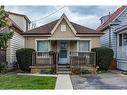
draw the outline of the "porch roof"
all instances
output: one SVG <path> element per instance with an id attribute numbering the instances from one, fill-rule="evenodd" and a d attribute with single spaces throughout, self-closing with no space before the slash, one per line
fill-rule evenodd
<path id="1" fill-rule="evenodd" d="M 127 34 L 127 25 L 124 25 L 120 27 L 115 30 L 115 33 L 125 32 L 125 30 Z"/>
<path id="2" fill-rule="evenodd" d="M 78 37 L 74 37 L 70 38 L 48 38 L 48 40 L 80 40 L 80 38 Z"/>

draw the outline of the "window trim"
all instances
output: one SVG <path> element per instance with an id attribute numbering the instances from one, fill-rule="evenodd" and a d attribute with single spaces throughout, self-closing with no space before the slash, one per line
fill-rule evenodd
<path id="1" fill-rule="evenodd" d="M 63 32 L 65 32 L 66 30 L 67 28 L 65 24 L 62 24 L 60 28 L 62 33 Z M 65 28 L 65 30 L 63 31 L 62 30 L 62 26 L 66 27 Z"/>
<path id="2" fill-rule="evenodd" d="M 119 37 L 118 41 L 119 39 L 118 43 L 119 47 L 122 47 L 123 45 L 123 34 L 122 33 L 120 34 L 118 34 L 118 39 Z M 121 35 L 122 42 L 120 46 L 120 35 Z"/>
<path id="3" fill-rule="evenodd" d="M 48 39 L 35 39 L 35 46 L 36 52 L 38 52 L 37 49 L 37 41 L 47 41 L 48 43 L 48 53 L 50 50 L 50 46 L 49 48 L 50 44 Z"/>
<path id="4" fill-rule="evenodd" d="M 124 37 L 125 34 L 127 35 L 127 33 L 125 33 L 123 33 L 123 46 L 125 46 L 127 46 L 127 44 L 125 45 L 124 40 L 125 40 Z"/>
<path id="5" fill-rule="evenodd" d="M 80 52 L 90 52 L 91 50 L 91 39 L 79 39 L 81 40 L 77 40 L 77 51 Z M 89 48 L 89 51 L 80 51 L 79 48 L 80 41 L 89 41 L 89 46 L 90 44 Z"/>

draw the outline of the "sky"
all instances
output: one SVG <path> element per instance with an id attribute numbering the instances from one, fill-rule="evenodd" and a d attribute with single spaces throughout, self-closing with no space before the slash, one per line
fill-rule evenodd
<path id="1" fill-rule="evenodd" d="M 60 18 L 63 13 L 65 13 L 65 14 L 68 18 L 71 21 L 84 26 L 95 29 L 100 25 L 100 19 L 99 21 L 100 17 L 101 17 L 110 13 L 109 12 L 113 13 L 118 7 L 121 7 L 119 6 L 5 6 L 5 10 L 13 12 L 27 15 L 28 17 L 32 22 L 32 23 L 36 23 L 37 26 L 40 26 L 55 20 Z"/>

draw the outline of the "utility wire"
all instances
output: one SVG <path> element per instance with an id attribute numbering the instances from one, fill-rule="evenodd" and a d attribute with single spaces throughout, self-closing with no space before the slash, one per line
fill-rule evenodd
<path id="1" fill-rule="evenodd" d="M 59 9 L 55 11 L 44 17 L 37 20 L 31 21 L 33 22 L 37 22 L 42 20 L 50 16 L 63 9 L 65 6 L 64 6 Z"/>

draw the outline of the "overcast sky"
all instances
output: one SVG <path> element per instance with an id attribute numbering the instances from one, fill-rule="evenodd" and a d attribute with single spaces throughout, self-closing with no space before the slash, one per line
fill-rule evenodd
<path id="1" fill-rule="evenodd" d="M 39 21 L 36 21 L 37 26 L 39 26 L 60 18 L 60 17 L 64 12 L 70 21 L 76 22 L 75 23 L 81 24 L 81 25 L 87 26 L 87 27 L 93 28 L 93 29 L 96 29 L 98 25 L 100 25 L 100 20 L 99 20 L 100 17 L 104 16 L 104 15 L 107 15 L 110 11 L 111 13 L 114 12 L 119 6 L 5 6 L 5 10 L 18 13 L 27 15 L 28 17 L 31 21 L 39 20 Z M 62 7 L 62 9 L 60 11 L 58 11 L 52 15 L 48 16 L 49 14 L 51 14 L 57 10 L 59 10 Z M 41 19 L 41 18 L 46 17 L 45 19 Z M 48 17 L 46 17 L 47 15 Z M 39 20 L 40 18 L 41 20 Z"/>

